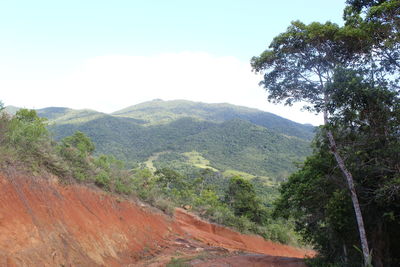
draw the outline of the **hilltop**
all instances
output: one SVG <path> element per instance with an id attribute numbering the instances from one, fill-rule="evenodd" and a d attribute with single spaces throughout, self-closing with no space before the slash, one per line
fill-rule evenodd
<path id="1" fill-rule="evenodd" d="M 271 113 L 251 108 L 224 103 L 211 104 L 199 102 L 195 102 L 186 100 L 179 100 L 165 101 L 157 99 L 152 101 L 146 102 L 128 107 L 111 114 L 121 117 L 127 117 L 142 120 L 148 125 L 154 124 L 167 123 L 180 118 L 189 117 L 201 120 L 217 122 L 224 122 L 233 119 L 241 119 L 252 123 L 261 126 L 268 128 L 277 132 L 310 140 L 313 136 L 313 126 L 301 124 L 294 122 Z"/>

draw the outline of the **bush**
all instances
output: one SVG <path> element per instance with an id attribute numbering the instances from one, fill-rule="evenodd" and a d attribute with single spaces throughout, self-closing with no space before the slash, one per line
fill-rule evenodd
<path id="1" fill-rule="evenodd" d="M 132 186 L 128 185 L 121 180 L 121 178 L 119 178 L 115 180 L 115 186 L 114 184 L 115 190 L 115 192 L 120 194 L 124 194 L 128 195 L 128 194 L 132 193 Z"/>
<path id="2" fill-rule="evenodd" d="M 231 209 L 224 205 L 220 204 L 220 205 L 215 206 L 206 211 L 205 216 L 213 222 L 224 225 L 229 226 L 234 226 L 236 222 L 236 217 Z"/>
<path id="3" fill-rule="evenodd" d="M 107 190 L 111 189 L 110 188 L 110 178 L 106 172 L 106 171 L 103 170 L 95 176 L 95 184 Z"/>
<path id="4" fill-rule="evenodd" d="M 250 182 L 244 179 L 239 176 L 235 176 L 231 178 L 230 177 L 228 190 L 226 192 L 225 197 L 225 201 L 233 210 L 236 216 L 241 217 L 245 217 L 254 222 L 261 225 L 266 218 L 265 210 L 261 207 L 261 201 L 257 197 L 254 187 Z"/>
<path id="5" fill-rule="evenodd" d="M 164 212 L 169 215 L 173 215 L 174 213 L 175 206 L 174 203 L 162 197 L 155 197 L 152 202 L 153 206 L 157 207 L 158 208 Z"/>
<path id="6" fill-rule="evenodd" d="M 66 166 L 55 151 L 54 144 L 46 127 L 46 120 L 38 117 L 35 110 L 20 109 L 15 116 L 11 117 L 3 113 L 0 116 L 0 141 L 1 161 L 4 163 L 9 162 L 7 163 L 17 164 L 22 167 L 35 173 L 39 173 L 43 170 L 46 170 L 57 175 L 64 175 Z"/>
<path id="7" fill-rule="evenodd" d="M 255 232 L 267 239 L 279 242 L 279 243 L 286 244 L 293 243 L 293 240 L 294 241 L 292 237 L 295 233 L 291 233 L 290 229 L 282 223 L 271 223 L 266 226 L 258 226 L 255 230 Z"/>

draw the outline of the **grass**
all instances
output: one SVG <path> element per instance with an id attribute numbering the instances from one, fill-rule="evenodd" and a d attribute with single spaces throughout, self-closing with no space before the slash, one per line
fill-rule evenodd
<path id="1" fill-rule="evenodd" d="M 229 170 L 226 170 L 222 173 L 225 178 L 229 178 L 235 176 L 239 176 L 247 180 L 250 180 L 256 177 L 257 176 L 248 173 L 231 169 L 227 169 Z"/>
<path id="2" fill-rule="evenodd" d="M 272 186 L 276 185 L 276 182 L 272 181 L 270 177 L 266 176 L 259 176 L 253 175 L 249 173 L 241 171 L 231 169 L 227 169 L 222 173 L 225 178 L 230 178 L 234 176 L 240 176 L 245 179 L 247 180 L 251 180 L 257 177 L 258 177 L 264 181 L 266 181 L 263 183 L 267 186 Z"/>
<path id="3" fill-rule="evenodd" d="M 212 259 L 226 256 L 231 253 L 227 252 L 222 252 L 217 253 L 217 254 L 204 251 L 202 252 L 201 252 L 197 255 L 190 257 L 175 258 L 173 257 L 170 262 L 165 266 L 170 267 L 183 267 L 192 266 L 190 262 L 197 259 L 197 260 L 206 261 Z"/>
<path id="4" fill-rule="evenodd" d="M 199 152 L 195 151 L 190 151 L 192 152 L 186 152 L 182 154 L 186 157 L 187 157 L 188 161 L 187 162 L 196 167 L 204 169 L 210 169 L 214 171 L 218 171 L 218 170 L 210 166 L 210 161 L 203 157 Z"/>
<path id="5" fill-rule="evenodd" d="M 153 162 L 157 160 L 159 156 L 164 154 L 168 153 L 168 151 L 165 151 L 161 152 L 155 153 L 152 155 L 144 162 L 145 166 L 153 172 L 157 171 L 156 170 L 156 167 L 155 167 Z"/>
<path id="6" fill-rule="evenodd" d="M 49 120 L 49 123 L 55 123 L 59 125 L 64 124 L 81 124 L 107 115 L 104 114 L 96 111 L 85 109 L 83 110 L 72 110 L 67 113 L 52 120 Z"/>
<path id="7" fill-rule="evenodd" d="M 165 266 L 170 267 L 189 267 L 191 266 L 188 262 L 192 260 L 191 258 L 172 258 L 170 262 Z"/>

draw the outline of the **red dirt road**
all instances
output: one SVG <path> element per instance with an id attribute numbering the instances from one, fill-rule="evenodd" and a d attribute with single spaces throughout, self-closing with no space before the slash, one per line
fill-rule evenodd
<path id="1" fill-rule="evenodd" d="M 180 209 L 176 210 L 176 218 L 172 219 L 151 208 L 86 187 L 77 185 L 60 185 L 55 177 L 50 178 L 28 177 L 9 172 L 7 175 L 0 175 L 0 266 L 162 266 L 177 254 L 193 257 L 206 252 L 219 257 L 208 259 L 193 259 L 191 265 L 196 266 L 303 266 L 305 265 L 293 265 L 296 261 L 301 264 L 301 260 L 261 255 L 235 255 L 231 252 L 238 250 L 280 256 L 301 258 L 309 252 L 266 241 L 259 237 L 242 235 L 226 228 L 210 224 Z M 267 260 L 275 265 L 267 265 Z"/>
<path id="2" fill-rule="evenodd" d="M 255 254 L 248 254 L 246 255 L 242 255 L 227 257 L 222 257 L 202 262 L 194 260 L 189 263 L 194 267 L 210 267 L 214 266 L 223 267 L 237 266 L 244 267 L 297 267 L 307 267 L 302 260 L 297 258 L 292 258 L 272 256 L 263 255 Z"/>

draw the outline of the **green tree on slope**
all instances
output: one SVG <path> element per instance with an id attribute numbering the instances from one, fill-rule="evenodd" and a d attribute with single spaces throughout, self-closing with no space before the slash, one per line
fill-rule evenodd
<path id="1" fill-rule="evenodd" d="M 65 161 L 69 162 L 70 170 L 75 178 L 82 181 L 86 180 L 90 177 L 94 175 L 94 169 L 91 157 L 94 151 L 95 147 L 92 141 L 84 133 L 77 131 L 71 136 L 63 138 L 58 146 L 58 151 L 59 153 Z M 101 178 L 105 178 L 102 175 Z"/>
<path id="2" fill-rule="evenodd" d="M 265 221 L 265 212 L 261 206 L 261 201 L 257 197 L 255 190 L 252 184 L 248 181 L 244 179 L 239 176 L 235 176 L 229 179 L 229 185 L 225 195 L 225 201 L 233 210 L 236 216 L 243 216 L 249 219 L 254 222 L 261 224 Z"/>

